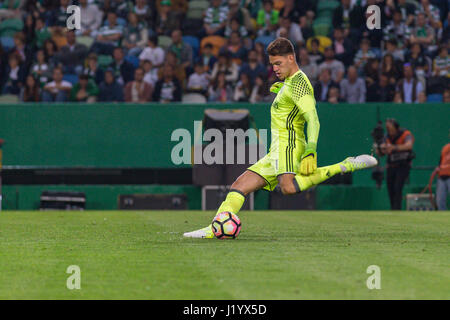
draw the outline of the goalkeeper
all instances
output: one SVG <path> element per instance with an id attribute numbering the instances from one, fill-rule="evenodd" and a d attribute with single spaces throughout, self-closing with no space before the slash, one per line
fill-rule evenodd
<path id="1" fill-rule="evenodd" d="M 217 212 L 228 211 L 237 214 L 241 208 L 248 194 L 262 188 L 272 192 L 278 184 L 282 193 L 286 195 L 298 193 L 318 184 L 339 173 L 348 172 L 375 166 L 378 162 L 374 157 L 367 155 L 361 155 L 357 157 L 350 157 L 339 163 L 324 167 L 317 168 L 317 155 L 316 150 L 320 126 L 316 110 L 313 89 L 307 77 L 298 67 L 292 42 L 285 38 L 278 38 L 268 45 L 269 60 L 277 77 L 284 82 L 277 82 L 269 89 L 277 94 L 271 106 L 271 133 L 272 139 L 269 153 L 245 171 L 232 185 L 229 193 Z M 198 238 L 214 238 L 211 225 L 204 228 L 183 234 L 185 237 Z M 305 138 L 304 129 L 305 122 L 307 122 L 307 132 L 308 142 Z"/>

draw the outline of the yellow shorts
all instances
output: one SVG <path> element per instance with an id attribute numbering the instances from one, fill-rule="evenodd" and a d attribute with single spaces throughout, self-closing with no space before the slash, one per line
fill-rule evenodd
<path id="1" fill-rule="evenodd" d="M 296 174 L 299 172 L 300 160 L 305 148 L 305 143 L 297 140 L 294 146 L 287 143 L 280 143 L 277 150 L 271 150 L 269 153 L 247 169 L 248 170 L 254 172 L 266 180 L 266 185 L 263 189 L 270 191 L 273 191 L 278 184 L 278 176 L 283 174 L 290 173 Z"/>

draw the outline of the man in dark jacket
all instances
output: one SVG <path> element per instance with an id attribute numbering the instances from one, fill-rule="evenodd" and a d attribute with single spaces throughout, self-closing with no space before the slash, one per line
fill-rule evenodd
<path id="1" fill-rule="evenodd" d="M 123 87 L 115 80 L 114 73 L 113 69 L 110 68 L 105 71 L 104 81 L 100 84 L 99 89 L 98 101 L 105 102 L 120 102 L 124 101 L 123 91 Z"/>

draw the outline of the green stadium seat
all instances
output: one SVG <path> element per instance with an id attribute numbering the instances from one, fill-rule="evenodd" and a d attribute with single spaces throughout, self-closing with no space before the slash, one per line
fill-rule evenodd
<path id="1" fill-rule="evenodd" d="M 24 25 L 21 19 L 6 19 L 0 23 L 0 36 L 14 36 L 15 33 L 20 31 L 23 29 Z"/>
<path id="2" fill-rule="evenodd" d="M 19 97 L 16 95 L 8 94 L 4 94 L 6 95 L 0 95 L 0 102 L 1 104 L 12 103 L 18 103 L 19 101 Z"/>
<path id="3" fill-rule="evenodd" d="M 192 9 L 200 9 L 204 11 L 208 8 L 209 8 L 210 4 L 208 0 L 193 0 L 189 1 L 189 10 Z"/>
<path id="4" fill-rule="evenodd" d="M 106 69 L 113 61 L 113 60 L 112 56 L 108 55 L 99 55 L 98 58 L 98 66 L 102 69 Z"/>
<path id="5" fill-rule="evenodd" d="M 158 37 L 158 46 L 165 50 L 166 49 L 172 44 L 172 39 L 170 37 L 162 35 L 161 35 L 159 36 Z"/>
<path id="6" fill-rule="evenodd" d="M 317 24 L 313 25 L 313 29 L 315 37 L 316 36 L 323 36 L 327 37 L 329 34 L 331 29 L 331 25 L 330 24 L 326 24 L 320 23 L 322 24 Z"/>
<path id="7" fill-rule="evenodd" d="M 321 0 L 317 5 L 317 12 L 319 12 L 322 10 L 330 10 L 332 11 L 340 5 L 340 2 L 335 0 Z"/>
<path id="8" fill-rule="evenodd" d="M 91 37 L 87 36 L 78 36 L 76 39 L 76 41 L 77 43 L 85 45 L 88 48 L 90 48 L 94 41 L 95 40 Z"/>

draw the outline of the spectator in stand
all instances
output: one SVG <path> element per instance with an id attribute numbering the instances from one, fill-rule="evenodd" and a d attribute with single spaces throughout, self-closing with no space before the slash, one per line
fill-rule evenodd
<path id="1" fill-rule="evenodd" d="M 421 92 L 419 92 L 418 95 L 418 103 L 427 103 L 427 96 L 425 92 L 423 91 Z"/>
<path id="2" fill-rule="evenodd" d="M 248 55 L 248 62 L 243 63 L 240 69 L 240 73 L 245 73 L 250 77 L 250 81 L 254 84 L 255 78 L 259 75 L 264 75 L 266 74 L 266 70 L 265 66 L 258 62 L 258 58 L 257 53 L 255 50 L 251 50 Z"/>
<path id="3" fill-rule="evenodd" d="M 328 100 L 328 92 L 330 87 L 334 86 L 338 87 L 339 85 L 331 79 L 331 70 L 326 68 L 322 68 L 324 69 L 320 70 L 319 81 L 315 84 L 314 89 L 314 93 L 316 101 L 325 102 Z"/>
<path id="4" fill-rule="evenodd" d="M 346 101 L 342 99 L 341 96 L 340 92 L 339 87 L 335 86 L 331 86 L 328 91 L 328 95 L 327 102 L 332 104 L 336 104 L 345 102 Z"/>
<path id="5" fill-rule="evenodd" d="M 252 103 L 265 102 L 269 102 L 273 99 L 270 95 L 269 87 L 269 82 L 267 81 L 267 77 L 264 75 L 258 75 L 255 79 L 253 89 L 252 87 L 252 92 L 249 101 Z"/>
<path id="6" fill-rule="evenodd" d="M 50 69 L 52 69 L 58 65 L 58 62 L 56 57 L 57 47 L 55 43 L 52 39 L 47 39 L 44 43 L 44 49 L 45 59 L 49 65 Z"/>
<path id="7" fill-rule="evenodd" d="M 417 43 L 411 45 L 410 51 L 405 58 L 405 62 L 408 62 L 412 67 L 418 80 L 421 82 L 424 88 L 426 83 L 425 76 L 427 75 L 432 63 L 430 59 L 423 54 L 421 45 Z"/>
<path id="8" fill-rule="evenodd" d="M 431 4 L 429 0 L 420 0 L 420 5 L 419 10 L 415 13 L 419 12 L 424 13 L 426 18 L 429 22 L 430 26 L 435 29 L 439 29 L 441 26 L 441 21 L 440 12 L 439 8 Z"/>
<path id="9" fill-rule="evenodd" d="M 20 62 L 20 58 L 14 52 L 9 55 L 8 61 L 8 65 L 6 67 L 5 73 L 2 80 L 3 87 L 2 92 L 4 94 L 8 94 L 19 95 L 20 91 L 24 84 L 25 80 L 25 70 L 23 66 Z"/>
<path id="10" fill-rule="evenodd" d="M 97 101 L 97 97 L 99 93 L 99 88 L 92 79 L 90 79 L 88 75 L 82 74 L 79 77 L 79 82 L 72 87 L 70 99 L 71 101 L 92 103 Z"/>
<path id="11" fill-rule="evenodd" d="M 138 56 L 143 50 L 148 41 L 148 31 L 146 26 L 144 22 L 140 22 L 136 13 L 130 12 L 128 15 L 128 23 L 124 30 L 124 32 L 122 44 L 126 49 L 128 55 Z"/>
<path id="12" fill-rule="evenodd" d="M 267 69 L 272 69 L 269 65 L 269 61 L 268 56 L 265 52 L 265 48 L 263 44 L 260 42 L 256 42 L 254 46 L 254 50 L 258 53 L 257 54 L 258 63 L 263 64 L 261 65 L 267 66 Z"/>
<path id="13" fill-rule="evenodd" d="M 360 48 L 356 54 L 354 60 L 354 64 L 358 70 L 359 73 L 362 74 L 365 66 L 368 60 L 376 57 L 374 53 L 370 50 L 370 41 L 367 39 L 363 39 L 360 44 Z"/>
<path id="14" fill-rule="evenodd" d="M 32 75 L 38 83 L 40 87 L 43 87 L 48 81 L 51 76 L 51 71 L 45 59 L 45 55 L 43 50 L 41 49 L 36 52 L 36 61 L 32 66 L 30 70 Z"/>
<path id="15" fill-rule="evenodd" d="M 450 58 L 448 54 L 448 48 L 443 45 L 439 48 L 438 53 L 438 55 L 434 58 L 433 63 L 433 75 L 439 77 L 443 77 L 450 78 Z"/>
<path id="16" fill-rule="evenodd" d="M 338 27 L 333 30 L 333 44 L 332 44 L 335 54 L 335 58 L 340 61 L 346 66 L 352 65 L 353 55 L 353 44 L 348 38 L 344 38 L 344 33 L 342 28 Z"/>
<path id="17" fill-rule="evenodd" d="M 378 83 L 373 83 L 367 86 L 366 101 L 369 102 L 392 102 L 394 98 L 395 92 L 395 86 L 389 82 L 389 76 L 386 74 L 381 74 Z"/>
<path id="18" fill-rule="evenodd" d="M 88 52 L 88 48 L 82 44 L 76 43 L 76 36 L 74 30 L 68 30 L 66 33 L 67 45 L 63 46 L 56 54 L 56 59 L 62 64 L 64 73 L 79 74 L 81 73 L 83 67 L 83 63 Z"/>
<path id="19" fill-rule="evenodd" d="M 163 49 L 162 48 L 158 46 L 158 40 L 157 36 L 150 36 L 148 39 L 147 45 L 144 49 L 139 56 L 140 61 L 149 60 L 151 61 L 153 66 L 157 68 L 159 68 L 164 62 L 165 57 L 165 53 Z"/>
<path id="20" fill-rule="evenodd" d="M 450 89 L 448 89 L 444 91 L 443 98 L 443 102 L 446 103 L 450 103 Z"/>
<path id="21" fill-rule="evenodd" d="M 332 22 L 334 28 L 341 27 L 344 31 L 344 36 L 349 38 L 353 43 L 358 43 L 361 36 L 361 26 L 366 24 L 364 12 L 362 7 L 358 4 L 351 5 L 351 0 L 341 0 L 341 4 L 333 11 L 333 15 Z"/>
<path id="22" fill-rule="evenodd" d="M 279 13 L 279 17 L 280 19 L 284 18 L 288 18 L 292 21 L 299 21 L 299 19 L 302 14 L 300 11 L 299 4 L 294 1 L 296 0 L 285 0 L 283 8 L 281 9 Z M 306 14 L 306 13 L 307 12 L 303 13 Z"/>
<path id="23" fill-rule="evenodd" d="M 365 80 L 366 82 L 366 87 L 367 87 L 373 84 L 378 83 L 379 79 L 379 73 L 380 67 L 379 60 L 375 58 L 370 58 L 372 59 L 369 59 L 364 69 Z"/>
<path id="24" fill-rule="evenodd" d="M 204 17 L 204 22 L 203 26 L 205 30 L 204 32 L 207 36 L 212 35 L 224 35 L 225 26 L 227 25 L 228 11 L 228 6 L 222 6 L 222 0 L 212 0 L 210 7 L 206 9 Z"/>
<path id="25" fill-rule="evenodd" d="M 180 29 L 172 30 L 171 38 L 173 43 L 168 47 L 167 52 L 172 52 L 176 55 L 178 62 L 186 71 L 188 74 L 192 67 L 193 59 L 193 50 L 191 46 L 183 41 L 182 36 L 182 32 Z"/>
<path id="26" fill-rule="evenodd" d="M 243 61 L 247 61 L 247 50 L 244 46 L 241 38 L 240 37 L 238 32 L 232 32 L 227 44 L 223 47 L 221 48 L 220 52 L 228 51 L 231 55 L 232 60 L 236 63 L 236 64 L 241 65 Z"/>
<path id="27" fill-rule="evenodd" d="M 287 38 L 295 45 L 293 46 L 299 47 L 303 46 L 305 41 L 300 27 L 299 24 L 292 22 L 288 17 L 284 17 L 280 19 L 280 29 L 279 27 L 277 31 L 275 36 L 280 37 L 280 30 L 284 27 L 287 31 Z"/>
<path id="28" fill-rule="evenodd" d="M 383 52 L 383 56 L 390 54 L 394 58 L 395 62 L 398 66 L 402 66 L 404 59 L 404 54 L 403 49 L 400 49 L 397 45 L 397 44 L 396 40 L 392 39 L 391 39 L 385 42 L 385 48 Z"/>
<path id="29" fill-rule="evenodd" d="M 87 65 L 83 70 L 82 74 L 85 74 L 95 81 L 95 82 L 98 86 L 104 79 L 104 74 L 102 69 L 98 67 L 98 58 L 96 54 L 92 53 L 88 55 L 87 61 Z"/>
<path id="30" fill-rule="evenodd" d="M 231 102 L 233 95 L 233 91 L 231 87 L 226 80 L 226 75 L 224 71 L 219 71 L 209 87 L 208 92 L 208 101 L 213 102 Z"/>
<path id="31" fill-rule="evenodd" d="M 154 29 L 156 30 L 157 35 L 161 35 L 170 36 L 173 30 L 179 29 L 181 25 L 179 16 L 176 11 L 171 10 L 171 6 L 172 4 L 170 0 L 164 0 L 160 2 L 160 6 L 156 18 L 154 25 Z"/>
<path id="32" fill-rule="evenodd" d="M 349 103 L 364 103 L 366 100 L 366 90 L 365 81 L 361 78 L 358 77 L 358 72 L 355 66 L 350 66 L 347 71 L 347 78 L 342 80 L 340 83 L 341 98 Z"/>
<path id="33" fill-rule="evenodd" d="M 31 48 L 28 47 L 25 43 L 25 35 L 21 32 L 17 32 L 14 36 L 14 42 L 15 46 L 11 49 L 9 53 L 11 54 L 12 53 L 16 54 L 19 59 L 21 64 L 25 64 L 26 67 L 28 67 L 32 60 L 31 57 L 32 53 Z"/>
<path id="34" fill-rule="evenodd" d="M 397 81 L 401 78 L 401 74 L 397 65 L 392 55 L 388 53 L 383 57 L 381 65 L 381 73 L 385 74 L 389 79 L 389 83 L 392 85 L 396 85 Z"/>
<path id="35" fill-rule="evenodd" d="M 133 64 L 125 60 L 124 57 L 125 56 L 122 47 L 116 47 L 113 51 L 113 62 L 109 65 L 115 72 L 115 76 L 117 80 L 120 84 L 125 84 L 133 80 L 135 72 Z"/>
<path id="36" fill-rule="evenodd" d="M 393 19 L 383 30 L 384 35 L 382 39 L 386 42 L 393 39 L 395 46 L 401 45 L 399 46 L 403 49 L 406 43 L 410 36 L 411 30 L 402 19 L 402 12 L 398 9 L 393 12 Z"/>
<path id="37" fill-rule="evenodd" d="M 319 66 L 319 72 L 324 69 L 330 69 L 331 71 L 331 76 L 333 80 L 334 81 L 338 83 L 342 80 L 343 76 L 344 76 L 345 68 L 342 62 L 334 58 L 334 49 L 330 46 L 325 49 L 324 54 L 324 60 Z"/>
<path id="38" fill-rule="evenodd" d="M 195 65 L 194 72 L 189 77 L 187 85 L 187 91 L 193 93 L 198 93 L 202 94 L 206 96 L 209 84 L 209 76 L 205 71 L 205 69 L 202 62 L 197 62 Z"/>
<path id="39" fill-rule="evenodd" d="M 424 89 L 421 82 L 417 80 L 414 76 L 413 70 L 411 64 L 405 62 L 403 69 L 404 78 L 403 78 L 397 83 L 397 87 L 396 91 L 400 93 L 402 101 L 405 103 L 411 103 L 418 102 L 418 96 L 419 92 L 424 91 Z"/>
<path id="40" fill-rule="evenodd" d="M 273 0 L 263 0 L 263 8 L 258 11 L 257 19 L 256 19 L 258 30 L 258 36 L 275 36 L 275 33 L 278 26 L 279 20 L 279 12 L 273 9 Z"/>
<path id="41" fill-rule="evenodd" d="M 22 30 L 25 37 L 25 43 L 27 43 L 30 47 L 34 48 L 35 46 L 35 20 L 34 16 L 30 13 L 26 13 L 25 15 L 24 22 L 24 27 Z"/>
<path id="42" fill-rule="evenodd" d="M 224 36 L 229 39 L 232 33 L 232 32 L 236 32 L 245 40 L 249 33 L 245 26 L 240 24 L 238 19 L 237 17 L 233 17 L 232 19 L 226 21 L 229 21 L 226 26 L 224 32 Z"/>
<path id="43" fill-rule="evenodd" d="M 249 102 L 251 95 L 253 87 L 253 85 L 249 77 L 246 73 L 241 73 L 240 76 L 240 80 L 238 81 L 234 90 L 233 99 L 233 101 L 238 102 Z"/>
<path id="44" fill-rule="evenodd" d="M 67 19 L 67 8 L 70 4 L 71 0 L 60 0 L 59 2 L 59 6 L 51 11 L 48 23 L 49 26 L 54 27 L 66 27 Z"/>
<path id="45" fill-rule="evenodd" d="M 213 50 L 212 52 L 213 47 L 211 43 L 206 43 L 202 50 L 200 59 L 202 62 L 207 72 L 210 73 L 212 70 L 214 65 L 217 61 L 217 59 L 213 54 Z"/>
<path id="46" fill-rule="evenodd" d="M 298 21 L 299 21 L 299 25 L 302 31 L 302 34 L 305 40 L 313 37 L 314 35 L 314 31 L 312 27 L 314 20 L 314 12 L 308 10 L 308 14 L 300 17 Z"/>
<path id="47" fill-rule="evenodd" d="M 97 5 L 93 3 L 88 3 L 88 0 L 79 0 L 80 10 L 81 29 L 77 30 L 76 33 L 79 36 L 86 36 L 91 37 L 93 36 L 93 32 L 99 29 L 101 25 L 103 17 L 103 12 L 99 9 Z"/>
<path id="48" fill-rule="evenodd" d="M 132 13 L 136 15 L 137 20 L 137 24 L 145 25 L 150 22 L 150 27 L 155 18 L 156 10 L 155 1 L 141 0 L 135 0 L 135 5 L 134 5 L 129 13 Z M 148 37 L 146 36 L 143 38 L 145 39 Z"/>
<path id="49" fill-rule="evenodd" d="M 310 61 L 317 64 L 318 65 L 323 62 L 324 58 L 323 54 L 321 53 L 319 49 L 320 47 L 320 43 L 318 39 L 317 38 L 313 38 L 311 41 L 311 49 L 312 50 L 308 51 Z"/>
<path id="50" fill-rule="evenodd" d="M 180 102 L 182 95 L 182 88 L 180 83 L 174 76 L 174 70 L 172 66 L 166 63 L 163 68 L 163 75 L 161 79 L 156 83 L 155 88 L 153 94 L 153 101 L 165 103 L 176 102 Z"/>
<path id="51" fill-rule="evenodd" d="M 229 52 L 223 52 L 219 54 L 219 56 L 218 61 L 215 63 L 211 74 L 211 78 L 213 79 L 217 79 L 217 74 L 218 76 L 219 71 L 221 71 L 225 73 L 225 79 L 227 83 L 227 84 L 231 84 L 235 83 L 238 79 L 239 75 L 239 68 L 236 63 L 235 63 L 231 60 L 231 56 Z"/>
<path id="52" fill-rule="evenodd" d="M 436 44 L 435 33 L 432 27 L 427 24 L 427 19 L 425 13 L 419 12 L 416 17 L 415 27 L 412 29 L 410 39 L 409 37 L 409 42 L 411 45 L 416 43 L 427 47 L 427 53 L 432 54 L 437 47 Z"/>
<path id="53" fill-rule="evenodd" d="M 40 100 L 40 87 L 38 82 L 30 73 L 26 78 L 25 85 L 21 88 L 20 95 L 20 101 L 23 102 L 39 102 Z"/>
<path id="54" fill-rule="evenodd" d="M 393 102 L 397 104 L 402 104 L 403 102 L 402 93 L 397 91 L 396 91 L 394 95 L 394 97 Z"/>
<path id="55" fill-rule="evenodd" d="M 46 40 L 51 38 L 51 33 L 45 25 L 45 21 L 40 17 L 39 16 L 36 20 L 35 25 L 35 44 L 37 48 L 42 48 Z"/>
<path id="56" fill-rule="evenodd" d="M 154 2 L 156 2 L 156 8 L 159 10 L 162 5 L 163 2 L 169 3 L 170 1 L 170 10 L 178 14 L 180 18 L 184 18 L 189 8 L 189 1 L 187 0 L 173 0 L 169 1 L 159 0 Z"/>
<path id="57" fill-rule="evenodd" d="M 299 65 L 300 69 L 305 73 L 310 81 L 312 86 L 316 83 L 318 76 L 319 73 L 317 64 L 311 61 L 310 60 L 307 49 L 303 47 L 301 47 L 298 51 Z"/>
<path id="58" fill-rule="evenodd" d="M 99 92 L 98 101 L 103 102 L 120 102 L 124 101 L 123 92 L 123 87 L 115 79 L 114 75 L 114 71 L 112 68 L 108 68 L 104 74 L 104 81 L 100 84 L 99 88 Z"/>
<path id="59" fill-rule="evenodd" d="M 119 45 L 122 38 L 123 32 L 123 27 L 117 23 L 117 15 L 115 11 L 110 11 L 107 15 L 107 20 L 104 26 L 99 29 L 95 34 L 96 39 L 91 49 L 94 52 L 98 54 L 111 55 L 115 47 Z"/>
<path id="60" fill-rule="evenodd" d="M 63 79 L 63 73 L 62 68 L 56 66 L 53 70 L 53 80 L 44 86 L 42 96 L 42 100 L 45 102 L 67 102 L 73 85 L 69 82 Z"/>
<path id="61" fill-rule="evenodd" d="M 414 21 L 415 9 L 415 5 L 411 3 L 409 3 L 405 0 L 396 0 L 398 1 L 391 0 L 387 0 L 386 3 L 388 13 L 390 12 L 399 11 L 401 14 L 401 21 L 407 25 L 407 26 L 411 26 L 412 25 Z"/>
<path id="62" fill-rule="evenodd" d="M 174 76 L 178 81 L 180 85 L 184 88 L 187 75 L 186 77 L 186 72 L 184 68 L 178 62 L 176 54 L 174 52 L 170 51 L 171 52 L 167 52 L 165 61 L 164 66 L 158 69 L 158 79 L 161 79 L 164 75 L 164 68 L 163 68 L 166 65 L 170 65 L 172 68 Z"/>
<path id="63" fill-rule="evenodd" d="M 134 72 L 134 80 L 127 83 L 124 89 L 124 94 L 125 102 L 143 103 L 151 101 L 153 88 L 152 89 L 151 85 L 143 81 L 145 73 L 144 68 L 138 67 Z"/>
<path id="64" fill-rule="evenodd" d="M 254 25 L 252 21 L 252 17 L 250 15 L 248 11 L 245 7 L 241 6 L 241 1 L 239 0 L 230 0 L 226 2 L 228 5 L 228 15 L 227 19 L 229 24 L 231 19 L 236 18 L 238 19 L 240 26 L 244 26 L 249 33 L 253 34 L 254 32 Z"/>
<path id="65" fill-rule="evenodd" d="M 144 77 L 144 81 L 152 86 L 152 88 L 154 88 L 158 79 L 158 68 L 153 67 L 152 62 L 149 60 L 144 60 L 141 64 L 143 69 L 144 69 L 145 74 Z"/>

